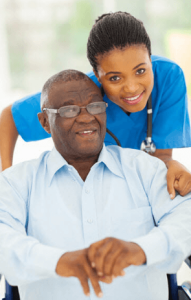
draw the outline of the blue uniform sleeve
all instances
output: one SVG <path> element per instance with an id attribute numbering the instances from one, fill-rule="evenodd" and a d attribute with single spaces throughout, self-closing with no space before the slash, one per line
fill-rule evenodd
<path id="1" fill-rule="evenodd" d="M 25 97 L 20 100 L 16 101 L 12 106 L 12 113 L 13 117 L 17 130 L 19 134 L 26 142 L 39 140 L 47 138 L 51 136 L 51 135 L 46 132 L 41 125 L 38 119 L 37 113 L 41 112 L 40 105 L 40 101 L 41 93 L 38 93 L 33 95 Z"/>
<path id="2" fill-rule="evenodd" d="M 168 63 L 164 61 L 164 62 L 160 64 L 156 64 L 156 68 L 154 72 L 155 86 L 152 97 L 153 101 L 153 139 L 156 145 L 157 149 L 179 148 L 186 147 L 191 147 L 191 132 L 189 116 L 188 109 L 188 103 L 186 86 L 183 72 L 179 66 L 173 63 Z"/>

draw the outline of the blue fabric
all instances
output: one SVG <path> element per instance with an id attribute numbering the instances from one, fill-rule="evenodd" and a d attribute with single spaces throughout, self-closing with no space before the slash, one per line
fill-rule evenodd
<path id="1" fill-rule="evenodd" d="M 191 193 L 185 197 L 178 196 L 172 201 L 169 197 L 166 185 L 166 167 L 161 161 L 141 151 L 126 149 L 115 146 L 103 147 L 98 161 L 91 169 L 84 183 L 74 168 L 66 162 L 60 154 L 54 149 L 41 155 L 40 159 L 25 162 L 8 169 L 0 174 L 0 271 L 12 285 L 18 285 L 22 300 L 34 299 L 39 300 L 66 299 L 64 300 L 88 299 L 83 293 L 79 281 L 75 278 L 61 278 L 55 272 L 56 264 L 63 253 L 87 247 L 94 242 L 110 236 L 139 244 L 145 252 L 147 259 L 147 264 L 140 266 L 131 266 L 125 269 L 126 276 L 117 278 L 111 285 L 101 284 L 104 296 L 103 300 L 129 299 L 156 300 L 168 300 L 167 273 L 176 273 L 182 262 L 191 252 Z M 91 299 L 97 299 L 91 288 Z"/>
<path id="2" fill-rule="evenodd" d="M 152 93 L 153 117 L 153 139 L 156 145 L 157 149 L 162 149 L 187 147 L 191 147 L 191 131 L 189 119 L 187 99 L 185 80 L 184 75 L 180 67 L 170 60 L 156 56 L 152 56 L 152 62 L 154 77 L 154 87 Z M 118 138 L 121 143 L 122 147 L 126 147 L 136 149 L 140 149 L 141 142 L 144 140 L 147 134 L 147 115 L 146 108 L 141 112 L 133 113 L 129 116 L 119 107 L 113 103 L 105 96 L 104 99 L 109 105 L 107 112 L 107 128 Z M 17 129 L 19 133 L 25 141 L 32 141 L 46 138 L 50 136 L 42 129 L 36 114 L 40 111 L 40 93 L 38 93 L 15 102 L 12 107 L 12 113 Z M 105 145 L 116 144 L 111 136 L 106 133 Z M 88 75 L 99 87 L 100 85 L 92 71 Z"/>

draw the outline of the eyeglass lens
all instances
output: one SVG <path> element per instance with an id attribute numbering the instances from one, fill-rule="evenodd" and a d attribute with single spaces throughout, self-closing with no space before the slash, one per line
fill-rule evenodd
<path id="1" fill-rule="evenodd" d="M 70 118 L 77 116 L 80 113 L 81 109 L 82 108 L 76 105 L 70 105 L 72 106 L 61 107 L 59 110 L 60 115 L 61 117 Z M 87 112 L 93 115 L 99 114 L 105 112 L 106 110 L 106 103 L 104 102 L 97 102 L 86 105 Z"/>

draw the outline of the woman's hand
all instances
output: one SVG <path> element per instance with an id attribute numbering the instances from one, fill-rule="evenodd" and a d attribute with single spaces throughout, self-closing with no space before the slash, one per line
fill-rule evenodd
<path id="1" fill-rule="evenodd" d="M 167 182 L 167 188 L 170 195 L 171 199 L 174 199 L 176 195 L 176 191 L 182 196 L 184 196 L 191 192 L 191 174 L 187 168 L 185 167 L 180 163 L 174 160 L 172 160 L 168 162 Z"/>
<path id="2" fill-rule="evenodd" d="M 191 192 L 191 174 L 187 168 L 177 161 L 173 160 L 172 157 L 172 149 L 157 149 L 155 153 L 150 155 L 157 157 L 162 160 L 166 165 L 168 169 L 167 176 L 167 188 L 170 195 L 171 199 L 174 199 L 176 195 L 176 191 L 182 196 L 184 196 Z"/>

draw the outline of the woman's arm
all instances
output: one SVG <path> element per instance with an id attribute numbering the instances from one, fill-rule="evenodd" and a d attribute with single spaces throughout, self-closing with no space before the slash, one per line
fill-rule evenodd
<path id="1" fill-rule="evenodd" d="M 187 168 L 177 161 L 173 160 L 172 157 L 172 149 L 157 149 L 155 153 L 151 155 L 160 159 L 165 163 L 167 168 L 168 168 L 167 177 L 167 188 L 170 195 L 171 199 L 174 199 L 176 195 L 176 191 L 182 196 L 184 196 L 191 192 L 191 174 Z"/>
<path id="2" fill-rule="evenodd" d="M 11 108 L 12 104 L 3 110 L 0 116 L 0 171 L 2 171 L 11 166 L 12 164 L 13 155 L 15 146 L 18 136 L 18 132 L 15 125 L 12 115 Z"/>

